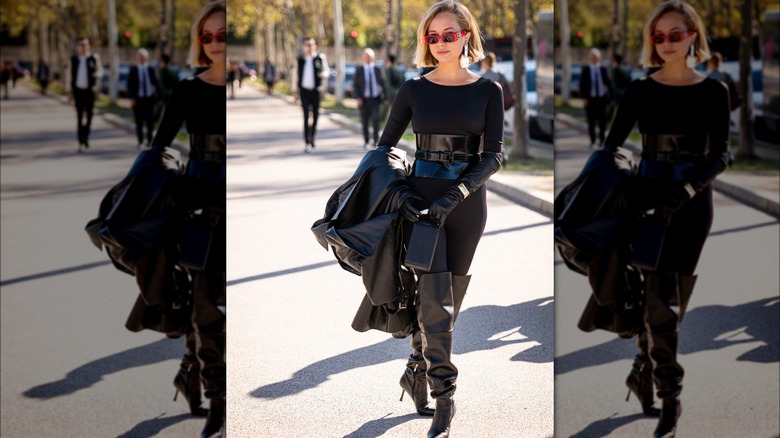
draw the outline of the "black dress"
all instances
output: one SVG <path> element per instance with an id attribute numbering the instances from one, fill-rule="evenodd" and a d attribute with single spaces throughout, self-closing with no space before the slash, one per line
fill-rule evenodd
<path id="1" fill-rule="evenodd" d="M 226 125 L 225 100 L 226 86 L 213 85 L 195 77 L 178 83 L 172 93 L 159 128 L 152 143 L 154 149 L 169 146 L 184 123 L 190 136 L 190 150 L 186 173 L 182 183 L 181 197 L 184 207 L 191 217 L 185 222 L 179 244 L 181 253 L 179 264 L 186 268 L 192 279 L 192 320 L 197 346 L 196 352 L 201 369 L 200 373 L 207 398 L 224 398 L 226 385 L 225 350 L 225 315 L 223 310 L 225 305 L 226 235 L 225 205 L 226 201 L 226 147 L 225 143 Z M 193 347 L 191 342 L 185 347 L 189 350 Z M 183 264 L 184 259 L 188 259 L 188 265 Z"/>
<path id="2" fill-rule="evenodd" d="M 436 84 L 422 76 L 405 82 L 399 90 L 392 107 L 389 118 L 378 144 L 392 146 L 397 144 L 411 121 L 414 133 L 459 136 L 481 136 L 482 144 L 478 150 L 470 150 L 461 152 L 475 153 L 483 151 L 501 153 L 503 145 L 503 126 L 504 116 L 502 90 L 496 82 L 481 78 L 470 84 L 455 86 L 447 86 Z M 447 254 L 440 253 L 436 254 L 431 272 L 451 271 L 454 275 L 466 275 L 468 271 L 486 222 L 487 214 L 485 185 L 484 185 L 457 206 L 448 217 L 444 225 L 446 244 L 439 247 Z M 414 165 L 413 176 L 408 179 L 412 188 L 429 203 L 441 196 L 454 183 L 454 179 L 468 171 L 470 163 L 434 163 L 418 158 Z M 428 204 L 417 207 L 427 208 Z"/>
<path id="3" fill-rule="evenodd" d="M 693 85 L 673 86 L 660 83 L 648 76 L 630 83 L 623 96 L 605 144 L 607 148 L 616 148 L 622 145 L 637 122 L 643 138 L 643 154 L 640 166 L 640 201 L 645 208 L 653 208 L 662 202 L 672 186 L 695 181 L 703 185 L 701 192 L 697 194 L 674 215 L 666 233 L 658 267 L 659 271 L 677 272 L 687 275 L 693 274 L 712 222 L 712 190 L 709 182 L 724 168 L 723 164 L 727 157 L 729 134 L 729 110 L 728 91 L 722 83 L 709 78 Z M 650 151 L 655 148 L 647 142 L 659 136 L 668 136 L 686 139 L 690 141 L 677 141 L 680 160 L 669 160 L 669 154 L 660 154 Z"/>

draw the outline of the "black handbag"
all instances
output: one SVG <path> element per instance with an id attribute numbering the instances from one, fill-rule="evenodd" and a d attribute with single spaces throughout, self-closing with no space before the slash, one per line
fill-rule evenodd
<path id="1" fill-rule="evenodd" d="M 415 223 L 413 227 L 404 262 L 404 265 L 415 270 L 428 271 L 431 269 L 434 254 L 438 240 L 440 230 L 437 222 L 421 217 L 419 221 Z"/>
<path id="2" fill-rule="evenodd" d="M 630 265 L 642 269 L 655 271 L 658 265 L 664 240 L 666 228 L 656 220 L 646 219 L 639 222 L 632 247 L 632 253 Z"/>

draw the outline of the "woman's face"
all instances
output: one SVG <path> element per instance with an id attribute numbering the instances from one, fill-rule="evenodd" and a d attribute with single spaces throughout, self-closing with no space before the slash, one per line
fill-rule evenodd
<path id="1" fill-rule="evenodd" d="M 463 52 L 463 47 L 467 44 L 470 34 L 459 36 L 454 42 L 446 43 L 442 38 L 433 44 L 429 44 L 429 49 L 433 57 L 441 64 L 458 61 Z M 448 12 L 443 12 L 436 15 L 429 24 L 426 35 L 441 35 L 449 33 L 460 33 L 462 30 L 455 15 Z"/>
<path id="2" fill-rule="evenodd" d="M 694 41 L 697 35 L 693 33 L 689 35 L 686 32 L 690 30 L 686 26 L 682 16 L 676 12 L 671 12 L 664 15 L 659 19 L 651 36 L 660 35 L 667 37 L 663 43 L 659 44 L 655 44 L 655 50 L 659 57 L 666 63 L 671 63 L 684 61 L 689 52 L 689 48 Z M 680 42 L 670 42 L 669 35 L 676 32 L 682 32 L 683 38 Z"/>
<path id="3" fill-rule="evenodd" d="M 211 36 L 211 43 L 202 45 L 205 54 L 210 59 L 212 63 L 226 63 L 226 42 L 218 42 L 217 34 L 223 36 L 226 34 L 226 15 L 222 12 L 217 12 L 212 14 L 205 20 L 201 33 L 202 36 L 206 35 Z"/>

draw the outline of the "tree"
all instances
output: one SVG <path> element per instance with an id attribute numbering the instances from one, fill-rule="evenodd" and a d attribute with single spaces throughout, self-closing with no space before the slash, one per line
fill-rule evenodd
<path id="1" fill-rule="evenodd" d="M 516 98 L 514 105 L 514 130 L 512 140 L 512 145 L 511 158 L 528 159 L 528 154 L 527 145 L 529 137 L 527 118 L 525 88 L 525 66 L 526 52 L 527 18 L 526 14 L 527 8 L 527 0 L 514 0 L 514 21 L 515 31 L 513 35 L 512 53 L 514 64 L 514 70 L 513 85 Z"/>
<path id="2" fill-rule="evenodd" d="M 562 64 L 561 93 L 564 106 L 568 106 L 570 95 L 571 66 L 570 39 L 570 31 L 568 13 L 568 0 L 558 0 L 558 7 L 556 11 L 559 15 L 560 42 Z"/>
<path id="3" fill-rule="evenodd" d="M 743 0 L 741 9 L 742 21 L 742 29 L 740 35 L 740 70 L 739 91 L 740 95 L 745 97 L 741 106 L 740 115 L 740 132 L 737 156 L 739 158 L 754 159 L 753 146 L 754 141 L 753 118 L 753 106 L 751 97 L 752 93 L 751 76 L 751 55 L 752 31 L 753 23 L 752 16 L 754 0 Z"/>

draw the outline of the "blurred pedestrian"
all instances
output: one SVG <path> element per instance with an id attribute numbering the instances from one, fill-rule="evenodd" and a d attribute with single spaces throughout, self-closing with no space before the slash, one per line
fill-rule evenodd
<path id="1" fill-rule="evenodd" d="M 603 144 L 606 133 L 607 106 L 612 99 L 612 85 L 606 68 L 600 64 L 601 56 L 601 52 L 597 48 L 592 48 L 589 53 L 589 64 L 583 66 L 579 86 L 579 93 L 583 100 L 586 114 L 591 147 Z M 599 131 L 597 139 L 596 132 L 596 126 L 597 122 Z"/>
<path id="2" fill-rule="evenodd" d="M 0 63 L 0 86 L 3 90 L 3 98 L 7 100 L 9 97 L 9 88 L 8 83 L 11 79 L 12 74 L 12 64 L 6 60 L 2 60 Z"/>
<path id="3" fill-rule="evenodd" d="M 605 151 L 614 152 L 622 145 L 637 123 L 642 137 L 642 157 L 636 179 L 630 186 L 631 205 L 643 214 L 636 222 L 637 234 L 633 244 L 630 264 L 639 269 L 642 281 L 643 323 L 638 324 L 637 346 L 639 350 L 626 384 L 639 400 L 646 415 L 659 415 L 653 404 L 653 383 L 662 404 L 654 437 L 673 437 L 682 410 L 680 400 L 684 371 L 677 358 L 680 326 L 696 280 L 695 270 L 713 220 L 712 182 L 725 168 L 728 160 L 729 126 L 728 91 L 723 84 L 696 71 L 695 66 L 710 57 L 706 31 L 700 17 L 690 5 L 678 0 L 671 0 L 658 6 L 646 23 L 643 34 L 642 64 L 646 67 L 659 66 L 660 70 L 641 80 L 631 82 L 625 91 L 605 144 Z M 615 263 L 602 271 L 625 272 L 625 265 Z"/>
<path id="4" fill-rule="evenodd" d="M 722 55 L 718 52 L 712 52 L 711 57 L 707 62 L 707 73 L 708 77 L 715 79 L 723 83 L 727 87 L 729 92 L 730 108 L 732 112 L 741 106 L 742 100 L 735 82 L 731 76 L 726 72 L 719 70 L 723 61 Z"/>
<path id="5" fill-rule="evenodd" d="M 505 111 L 512 107 L 516 99 L 513 88 L 507 79 L 502 73 L 495 70 L 496 63 L 497 59 L 495 53 L 489 51 L 481 62 L 480 75 L 487 79 L 495 81 L 501 85 L 503 97 L 504 107 Z"/>
<path id="6" fill-rule="evenodd" d="M 615 53 L 613 56 L 611 67 L 611 75 L 614 86 L 614 102 L 619 103 L 622 98 L 624 92 L 631 80 L 631 75 L 627 66 L 623 64 L 623 57 L 619 54 Z"/>
<path id="7" fill-rule="evenodd" d="M 205 67 L 205 71 L 178 83 L 172 93 L 158 131 L 152 142 L 152 151 L 161 151 L 172 144 L 183 123 L 190 137 L 189 159 L 182 183 L 181 201 L 188 214 L 181 230 L 179 265 L 186 270 L 191 279 L 192 321 L 196 343 L 197 367 L 210 407 L 201 437 L 224 436 L 226 401 L 226 371 L 225 356 L 226 334 L 226 220 L 225 216 L 226 146 L 225 87 L 226 79 L 226 10 L 224 0 L 207 3 L 193 23 L 191 31 L 190 66 Z M 181 385 L 194 414 L 199 405 L 200 389 Z M 192 366 L 192 346 L 186 343 L 188 353 L 182 362 L 182 368 Z"/>
<path id="8" fill-rule="evenodd" d="M 386 100 L 382 107 L 382 111 L 381 120 L 386 122 L 389 113 L 389 109 L 393 102 L 397 94 L 398 90 L 405 80 L 404 73 L 396 66 L 396 56 L 389 53 L 388 58 L 385 62 L 385 68 L 384 73 L 386 89 L 385 95 Z"/>
<path id="9" fill-rule="evenodd" d="M 303 38 L 303 55 L 298 57 L 297 74 L 298 72 L 297 92 L 303 108 L 304 116 L 304 129 L 305 147 L 304 152 L 309 153 L 316 147 L 314 142 L 321 101 L 322 94 L 327 84 L 327 79 L 329 75 L 329 67 L 324 54 L 316 52 L 317 46 L 314 38 Z M 312 121 L 309 125 L 309 114 L 312 114 Z"/>
<path id="10" fill-rule="evenodd" d="M 227 83 L 229 98 L 231 99 L 235 99 L 235 87 L 238 80 L 238 75 L 239 75 L 237 62 L 234 60 L 228 60 L 227 71 Z"/>
<path id="11" fill-rule="evenodd" d="M 263 79 L 266 84 L 267 88 L 267 92 L 269 96 L 273 94 L 273 88 L 275 84 L 276 80 L 276 67 L 274 64 L 272 59 L 267 58 L 264 64 L 263 73 Z"/>
<path id="12" fill-rule="evenodd" d="M 149 56 L 148 52 L 144 47 L 137 50 L 136 56 L 137 64 L 130 69 L 128 77 L 127 91 L 131 104 L 133 110 L 136 128 L 136 133 L 138 142 L 137 147 L 140 148 L 144 145 L 144 138 L 146 138 L 146 146 L 150 146 L 152 141 L 155 118 L 155 106 L 159 98 L 160 85 L 154 69 L 148 63 Z M 144 123 L 146 126 L 146 134 L 144 137 Z"/>
<path id="13" fill-rule="evenodd" d="M 396 146 L 410 122 L 416 134 L 416 151 L 412 174 L 406 178 L 415 194 L 403 202 L 400 212 L 407 221 L 403 230 L 410 230 L 420 222 L 433 223 L 439 227 L 430 265 L 427 269 L 414 268 L 417 278 L 416 321 L 413 325 L 410 342 L 411 352 L 400 385 L 412 399 L 419 414 L 434 417 L 427 437 L 448 437 L 455 412 L 454 396 L 458 371 L 452 360 L 452 330 L 470 282 L 469 269 L 486 223 L 487 211 L 485 182 L 501 167 L 504 113 L 501 88 L 497 83 L 471 72 L 468 67 L 484 57 L 480 29 L 473 15 L 464 5 L 453 0 L 443 0 L 431 6 L 420 21 L 417 32 L 416 66 L 436 68 L 423 76 L 404 82 L 397 95 L 379 144 L 379 149 Z M 426 242 L 412 239 L 411 232 L 405 232 L 405 248 Z M 435 410 L 429 406 L 427 384 L 435 401 Z"/>
<path id="14" fill-rule="evenodd" d="M 178 82 L 179 82 L 178 75 L 170 64 L 170 55 L 164 53 L 161 57 L 158 67 L 159 84 L 160 86 L 159 93 L 162 105 L 165 106 L 170 98 L 173 90 Z"/>
<path id="15" fill-rule="evenodd" d="M 363 51 L 363 64 L 356 67 L 353 84 L 353 88 L 357 103 L 360 112 L 363 131 L 364 143 L 364 149 L 369 149 L 369 118 L 373 127 L 373 136 L 371 142 L 371 147 L 376 148 L 377 142 L 379 137 L 380 115 L 380 108 L 385 99 L 385 82 L 380 67 L 374 64 L 375 54 L 372 48 L 365 48 Z"/>
<path id="16" fill-rule="evenodd" d="M 49 84 L 50 78 L 50 69 L 47 63 L 42 59 L 40 59 L 37 68 L 36 74 L 36 78 L 40 86 L 42 95 L 45 95 Z"/>
<path id="17" fill-rule="evenodd" d="M 95 101 L 103 74 L 103 69 L 98 54 L 92 53 L 89 39 L 81 36 L 77 41 L 77 54 L 71 57 L 71 81 L 70 86 L 77 113 L 77 131 L 79 143 L 78 152 L 89 148 L 89 138 Z"/>

